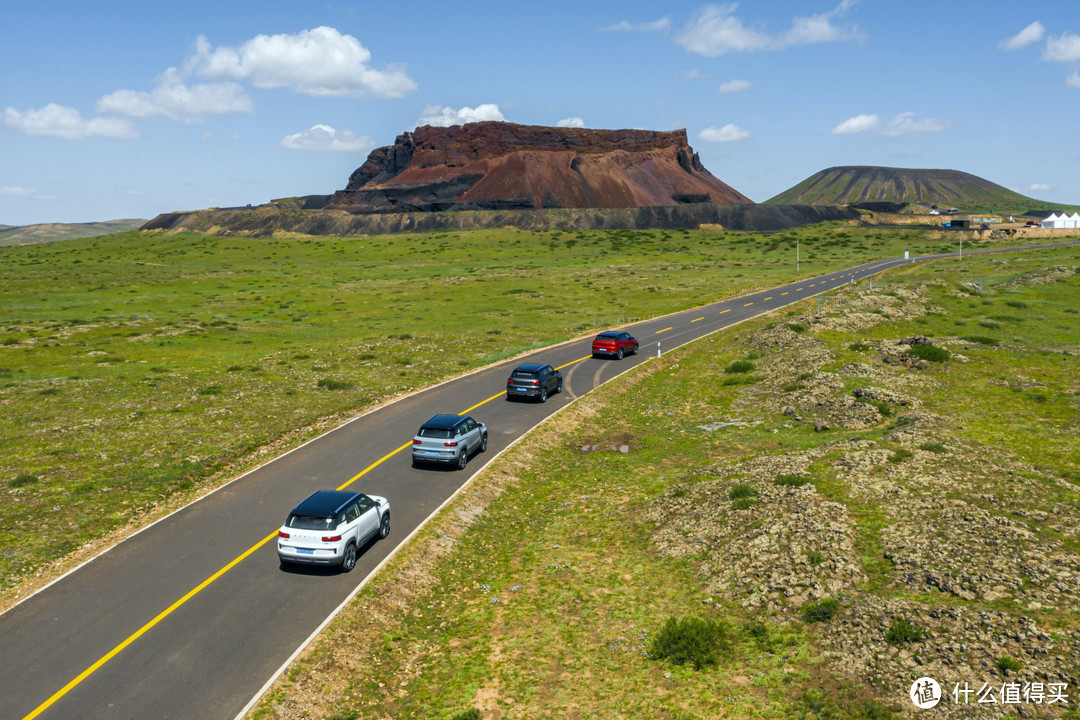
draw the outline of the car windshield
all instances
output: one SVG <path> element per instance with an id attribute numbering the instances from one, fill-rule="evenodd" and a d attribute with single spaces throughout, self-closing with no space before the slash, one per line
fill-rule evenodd
<path id="1" fill-rule="evenodd" d="M 334 518 L 304 515 L 290 515 L 286 523 L 287 526 L 296 529 L 319 530 L 329 530 L 337 526 L 334 523 Z"/>
<path id="2" fill-rule="evenodd" d="M 538 372 L 534 371 L 527 371 L 515 370 L 512 374 L 513 378 L 533 379 L 538 376 Z"/>
<path id="3" fill-rule="evenodd" d="M 444 428 L 440 428 L 422 427 L 418 434 L 420 437 L 433 438 L 439 438 L 443 439 L 453 437 L 452 430 Z"/>

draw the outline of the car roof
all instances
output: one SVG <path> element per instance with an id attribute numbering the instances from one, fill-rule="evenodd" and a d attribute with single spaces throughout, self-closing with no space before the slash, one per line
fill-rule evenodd
<path id="1" fill-rule="evenodd" d="M 547 363 L 523 363 L 515 368 L 514 371 L 535 372 L 541 370 L 542 368 L 547 367 Z"/>
<path id="2" fill-rule="evenodd" d="M 335 490 L 319 490 L 310 495 L 295 508 L 290 514 L 317 517 L 329 517 L 334 515 L 353 499 L 362 495 L 361 493 Z"/>
<path id="3" fill-rule="evenodd" d="M 466 416 L 462 416 L 449 414 L 436 414 L 421 426 L 423 427 L 449 429 L 453 428 L 462 421 L 466 419 Z"/>

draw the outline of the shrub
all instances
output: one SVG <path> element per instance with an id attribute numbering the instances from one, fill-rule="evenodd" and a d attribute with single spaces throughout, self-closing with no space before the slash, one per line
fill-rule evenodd
<path id="1" fill-rule="evenodd" d="M 789 393 L 797 391 L 805 388 L 805 384 L 801 382 L 796 381 L 794 382 L 788 383 L 782 386 L 782 390 Z"/>
<path id="2" fill-rule="evenodd" d="M 910 642 L 919 642 L 923 640 L 923 632 L 922 628 L 914 624 L 906 618 L 902 618 L 894 620 L 885 636 L 885 640 L 890 644 L 899 645 Z"/>
<path id="3" fill-rule="evenodd" d="M 470 709 L 462 711 L 452 716 L 451 720 L 482 720 L 482 715 L 479 709 L 471 708 Z"/>
<path id="4" fill-rule="evenodd" d="M 890 455 L 888 459 L 890 463 L 898 464 L 912 457 L 913 453 L 905 448 L 899 448 Z"/>
<path id="5" fill-rule="evenodd" d="M 806 326 L 800 323 L 787 323 L 786 327 L 794 332 L 798 333 L 802 333 L 806 330 Z"/>
<path id="6" fill-rule="evenodd" d="M 725 368 L 724 372 L 728 374 L 742 374 L 752 372 L 755 368 L 754 363 L 749 360 L 743 360 L 739 359 L 731 363 Z"/>
<path id="7" fill-rule="evenodd" d="M 199 390 L 197 394 L 204 395 L 221 395 L 223 391 L 220 386 L 216 385 L 210 385 Z"/>
<path id="8" fill-rule="evenodd" d="M 740 497 L 732 501 L 732 507 L 737 510 L 744 510 L 756 506 L 756 498 L 752 497 Z"/>
<path id="9" fill-rule="evenodd" d="M 677 665 L 691 664 L 697 670 L 718 664 L 720 653 L 730 648 L 729 630 L 725 623 L 693 617 L 679 619 L 671 617 L 650 644 L 650 656 L 669 661 Z"/>
<path id="10" fill-rule="evenodd" d="M 796 473 L 780 474 L 774 479 L 774 483 L 779 486 L 786 486 L 799 487 L 809 482 L 809 478 L 803 475 Z"/>
<path id="11" fill-rule="evenodd" d="M 939 442 L 928 442 L 920 445 L 919 449 L 926 451 L 937 453 L 943 453 L 947 452 L 946 446 Z"/>
<path id="12" fill-rule="evenodd" d="M 317 381 L 318 387 L 328 390 L 347 390 L 353 387 L 353 383 L 327 378 L 322 378 Z"/>
<path id="13" fill-rule="evenodd" d="M 975 335 L 976 336 L 964 336 L 962 339 L 969 342 L 986 345 L 997 345 L 998 343 L 997 339 L 991 337 Z"/>
<path id="14" fill-rule="evenodd" d="M 35 484 L 39 482 L 38 476 L 28 473 L 22 473 L 8 482 L 9 487 L 23 487 L 29 485 Z"/>
<path id="15" fill-rule="evenodd" d="M 1009 656 L 1002 656 L 997 658 L 996 667 L 1003 672 L 1010 671 L 1016 672 L 1022 669 L 1022 663 L 1018 660 Z"/>
<path id="16" fill-rule="evenodd" d="M 832 619 L 838 612 L 840 608 L 840 603 L 835 599 L 831 598 L 827 598 L 815 603 L 808 603 L 802 607 L 801 614 L 805 622 L 813 623 L 820 622 L 825 622 Z"/>
<path id="17" fill-rule="evenodd" d="M 1006 301 L 1006 305 L 1019 309 L 1026 309 L 1027 305 L 1025 302 L 1017 300 L 1010 300 Z"/>
<path id="18" fill-rule="evenodd" d="M 732 486 L 729 491 L 729 499 L 734 500 L 742 498 L 752 498 L 757 496 L 757 492 L 750 484 L 743 482 Z"/>
<path id="19" fill-rule="evenodd" d="M 950 358 L 950 354 L 948 350 L 934 345 L 925 344 L 923 345 L 913 345 L 907 352 L 912 355 L 921 359 L 933 362 L 945 362 Z"/>
<path id="20" fill-rule="evenodd" d="M 809 551 L 807 554 L 807 560 L 811 566 L 817 566 L 823 563 L 825 559 L 824 555 L 818 551 Z"/>
<path id="21" fill-rule="evenodd" d="M 848 347 L 849 350 L 856 352 L 865 352 L 870 349 L 869 345 L 861 341 L 853 343 L 851 343 Z"/>

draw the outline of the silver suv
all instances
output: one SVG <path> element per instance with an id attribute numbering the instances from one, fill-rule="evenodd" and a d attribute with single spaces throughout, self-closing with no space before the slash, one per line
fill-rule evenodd
<path id="1" fill-rule="evenodd" d="M 291 563 L 323 565 L 340 565 L 343 572 L 350 572 L 356 564 L 359 549 L 372 537 L 386 538 L 390 530 L 390 504 L 386 498 L 354 492 L 331 490 L 321 490 L 313 493 L 292 510 L 278 534 L 278 557 L 283 567 Z"/>
<path id="2" fill-rule="evenodd" d="M 467 416 L 444 414 L 437 414 L 422 425 L 417 432 L 412 442 L 412 459 L 414 467 L 426 463 L 454 464 L 460 469 L 464 469 L 471 454 L 487 450 L 488 432 L 485 424 Z"/>

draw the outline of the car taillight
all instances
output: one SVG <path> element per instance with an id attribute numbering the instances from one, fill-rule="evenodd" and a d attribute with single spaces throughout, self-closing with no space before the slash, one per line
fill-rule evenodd
<path id="1" fill-rule="evenodd" d="M 421 440 L 417 439 L 415 439 L 411 442 L 414 444 L 421 444 Z"/>
<path id="2" fill-rule="evenodd" d="M 341 535 L 336 535 L 334 536 L 326 536 L 322 537 L 322 542 L 336 542 L 341 540 Z"/>
<path id="3" fill-rule="evenodd" d="M 279 530 L 278 535 L 279 537 L 286 538 L 286 539 L 290 538 L 290 534 L 283 531 Z"/>
<path id="4" fill-rule="evenodd" d="M 513 378 L 511 378 L 507 380 L 507 384 L 513 384 L 514 382 Z"/>
<path id="5" fill-rule="evenodd" d="M 446 447 L 455 447 L 459 444 L 456 442 L 445 442 L 444 445 Z"/>

